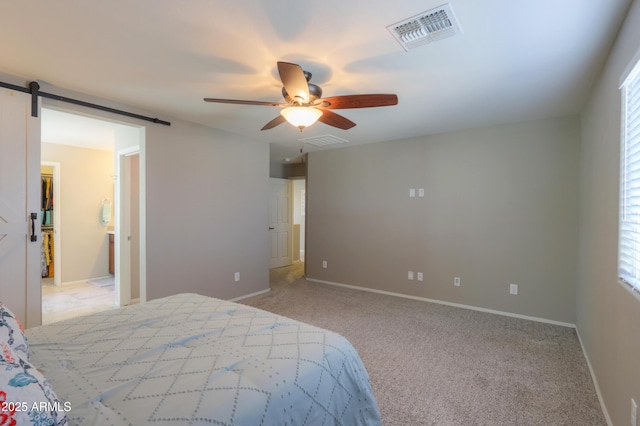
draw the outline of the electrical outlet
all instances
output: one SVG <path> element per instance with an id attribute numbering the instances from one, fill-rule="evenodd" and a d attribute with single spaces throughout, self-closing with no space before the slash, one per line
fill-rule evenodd
<path id="1" fill-rule="evenodd" d="M 511 295 L 517 295 L 518 293 L 518 285 L 516 284 L 510 284 L 509 291 Z"/>
<path id="2" fill-rule="evenodd" d="M 459 286 L 461 285 L 461 281 L 460 277 L 454 277 L 454 286 Z"/>
<path id="3" fill-rule="evenodd" d="M 408 271 L 408 280 L 414 280 L 414 272 L 412 271 Z"/>
<path id="4" fill-rule="evenodd" d="M 425 192 L 424 188 L 419 188 L 418 191 L 418 195 L 419 197 L 423 197 L 425 196 Z"/>
<path id="5" fill-rule="evenodd" d="M 417 280 L 419 281 L 423 281 L 423 273 L 421 272 L 417 272 Z"/>
<path id="6" fill-rule="evenodd" d="M 638 417 L 637 413 L 638 411 L 638 407 L 634 399 L 632 397 L 631 402 L 631 425 L 634 426 L 638 426 Z"/>
<path id="7" fill-rule="evenodd" d="M 236 282 L 240 281 L 240 272 L 235 272 L 234 277 L 234 281 Z"/>

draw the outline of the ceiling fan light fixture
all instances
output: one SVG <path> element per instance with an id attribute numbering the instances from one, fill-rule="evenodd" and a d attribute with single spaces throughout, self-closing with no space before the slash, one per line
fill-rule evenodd
<path id="1" fill-rule="evenodd" d="M 280 111 L 280 114 L 292 125 L 301 129 L 309 126 L 315 123 L 322 115 L 322 111 L 316 108 L 297 106 L 287 107 Z"/>
<path id="2" fill-rule="evenodd" d="M 312 74 L 304 71 L 298 64 L 278 61 L 277 66 L 281 81 L 283 85 L 282 94 L 287 104 L 273 102 L 212 98 L 203 98 L 207 102 L 248 105 L 286 107 L 274 118 L 262 127 L 260 131 L 272 129 L 286 121 L 302 130 L 306 127 L 313 125 L 316 121 L 320 121 L 324 124 L 343 130 L 347 130 L 352 128 L 357 124 L 345 117 L 332 111 L 338 109 L 370 108 L 397 105 L 398 97 L 394 94 L 362 94 L 335 96 L 323 99 L 321 87 L 308 82 Z"/>

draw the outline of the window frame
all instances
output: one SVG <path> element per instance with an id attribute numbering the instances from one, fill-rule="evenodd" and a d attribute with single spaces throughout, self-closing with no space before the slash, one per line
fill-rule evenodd
<path id="1" fill-rule="evenodd" d="M 619 198 L 618 250 L 617 257 L 617 268 L 618 282 L 633 294 L 640 300 L 640 211 L 636 213 L 639 217 L 633 222 L 627 220 L 629 206 L 625 202 L 627 193 L 631 190 L 636 190 L 640 195 L 640 164 L 634 166 L 631 172 L 635 174 L 633 178 L 628 175 L 628 165 L 633 162 L 628 159 L 629 150 L 634 155 L 640 156 L 640 121 L 636 125 L 635 130 L 637 130 L 633 135 L 629 135 L 628 122 L 640 119 L 640 49 L 630 63 L 622 77 L 620 86 L 621 94 L 621 120 Z M 635 233 L 632 250 L 633 254 L 631 258 L 625 252 L 622 242 L 624 238 Z M 635 97 L 636 104 L 633 111 L 628 111 L 628 102 L 629 96 Z M 623 267 L 623 260 L 632 260 L 632 268 Z M 634 229 L 631 231 L 625 231 L 625 225 L 629 222 Z M 636 180 L 635 185 L 629 186 L 628 181 Z M 629 94 L 630 87 L 634 91 Z M 631 112 L 633 114 L 631 120 L 629 118 Z M 631 268 L 631 273 L 625 273 Z M 640 204 L 636 208 L 640 210 Z"/>

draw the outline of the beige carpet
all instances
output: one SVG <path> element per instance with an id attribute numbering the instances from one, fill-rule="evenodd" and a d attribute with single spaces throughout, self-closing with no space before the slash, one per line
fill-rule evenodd
<path id="1" fill-rule="evenodd" d="M 412 300 L 306 282 L 302 276 L 302 268 L 300 264 L 291 267 L 272 270 L 272 292 L 240 302 L 337 332 L 348 338 L 360 354 L 368 371 L 384 425 L 606 425 L 575 331 L 569 328 Z"/>

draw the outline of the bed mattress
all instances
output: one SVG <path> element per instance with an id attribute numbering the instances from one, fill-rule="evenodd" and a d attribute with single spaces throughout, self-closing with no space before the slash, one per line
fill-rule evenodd
<path id="1" fill-rule="evenodd" d="M 68 402 L 71 410 L 67 415 L 71 424 L 97 425 L 186 424 L 251 425 L 380 425 L 380 415 L 362 362 L 352 345 L 343 337 L 335 333 L 248 306 L 194 294 L 180 294 L 142 304 L 81 317 L 27 330 L 32 362 L 50 382 L 61 401 Z"/>

